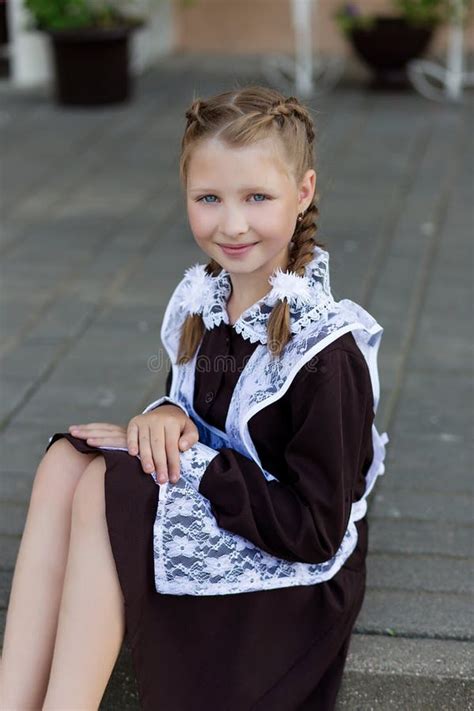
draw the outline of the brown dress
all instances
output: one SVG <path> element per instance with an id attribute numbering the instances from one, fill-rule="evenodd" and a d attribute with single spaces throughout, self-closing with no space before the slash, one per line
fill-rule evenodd
<path id="1" fill-rule="evenodd" d="M 320 584 L 215 596 L 169 595 L 157 593 L 154 586 L 153 529 L 159 490 L 151 476 L 143 472 L 138 458 L 121 451 L 100 450 L 107 465 L 105 480 L 106 516 L 112 549 L 125 602 L 127 640 L 131 648 L 142 708 L 148 711 L 210 711 L 333 711 L 354 624 L 361 607 L 365 591 L 368 526 L 366 517 L 356 522 L 359 537 L 356 549 L 333 578 Z M 250 418 L 249 429 L 263 467 L 279 480 L 267 482 L 254 462 L 231 448 L 222 449 L 211 462 L 201 479 L 200 490 L 210 501 L 219 526 L 242 535 L 273 555 L 293 561 L 318 562 L 331 558 L 339 546 L 348 523 L 351 503 L 364 495 L 366 473 L 372 458 L 373 397 L 368 367 L 351 333 L 344 334 L 321 351 L 297 376 L 284 396 Z M 194 409 L 207 422 L 223 430 L 229 403 L 240 372 L 257 344 L 244 339 L 227 323 L 206 331 L 198 354 L 212 360 L 217 354 L 233 355 L 238 368 L 196 368 Z M 98 450 L 67 433 L 55 433 L 48 447 L 63 435 L 82 453 Z"/>

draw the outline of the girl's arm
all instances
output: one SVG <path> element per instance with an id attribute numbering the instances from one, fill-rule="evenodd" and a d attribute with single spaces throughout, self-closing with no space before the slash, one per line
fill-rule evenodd
<path id="1" fill-rule="evenodd" d="M 143 414 L 147 413 L 163 405 L 168 404 L 166 405 L 172 404 L 179 408 L 188 416 L 190 415 L 185 407 L 169 397 L 170 392 L 171 388 L 172 374 L 172 370 L 170 370 L 167 376 L 165 389 L 166 395 L 153 402 L 148 405 L 142 413 Z"/>
<path id="2" fill-rule="evenodd" d="M 324 357 L 326 374 L 306 372 L 303 377 L 296 378 L 291 387 L 291 415 L 287 424 L 292 433 L 285 451 L 286 483 L 266 480 L 256 462 L 230 448 L 223 448 L 208 464 L 199 483 L 199 492 L 210 501 L 212 510 L 220 527 L 247 538 L 260 548 L 279 558 L 310 563 L 323 562 L 333 557 L 341 543 L 348 524 L 355 487 L 362 466 L 372 448 L 371 429 L 373 418 L 373 400 L 369 372 L 364 358 L 341 348 L 333 348 Z"/>

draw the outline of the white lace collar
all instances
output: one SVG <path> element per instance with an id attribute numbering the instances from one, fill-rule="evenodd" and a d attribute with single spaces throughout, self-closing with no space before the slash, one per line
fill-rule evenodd
<path id="1" fill-rule="evenodd" d="M 232 326 L 244 338 L 253 342 L 259 341 L 263 344 L 267 344 L 267 321 L 273 307 L 279 298 L 286 297 L 290 306 L 290 326 L 292 333 L 298 333 L 306 326 L 322 317 L 334 303 L 330 288 L 329 275 L 329 252 L 316 245 L 313 258 L 305 267 L 305 276 L 300 276 L 290 271 L 275 270 L 268 280 L 272 288 L 263 298 L 246 309 Z M 214 277 L 206 273 L 204 264 L 196 264 L 185 271 L 184 284 L 181 294 L 180 306 L 188 313 L 200 313 L 207 329 L 212 329 L 222 322 L 229 324 L 227 304 L 232 288 L 229 272 L 223 269 Z"/>

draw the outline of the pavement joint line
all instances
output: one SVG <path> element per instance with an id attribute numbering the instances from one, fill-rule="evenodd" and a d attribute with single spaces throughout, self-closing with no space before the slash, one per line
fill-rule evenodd
<path id="1" fill-rule="evenodd" d="M 388 480 L 384 485 L 384 492 L 397 493 L 418 493 L 422 494 L 449 495 L 464 496 L 472 499 L 474 495 L 472 490 L 465 490 L 461 489 L 457 490 L 449 489 L 440 489 L 431 487 L 427 488 L 422 486 L 418 487 L 414 486 L 406 487 L 388 485 Z"/>
<path id="2" fill-rule="evenodd" d="M 91 310 L 89 315 L 79 330 L 60 344 L 47 368 L 42 372 L 25 392 L 21 400 L 0 421 L 0 432 L 2 432 L 27 403 L 30 399 L 49 378 L 54 371 L 57 364 L 71 349 L 75 343 L 77 343 L 87 330 L 109 306 L 121 285 L 139 266 L 144 260 L 149 252 L 154 246 L 156 239 L 156 224 L 151 224 L 150 229 L 150 236 L 143 246 L 137 250 L 136 256 L 132 259 L 128 259 L 126 263 L 121 269 L 109 285 L 105 285 L 103 294 Z M 104 243 L 100 251 L 104 251 L 109 244 L 116 236 L 121 227 L 114 225 L 108 238 Z M 175 201 L 169 203 L 166 215 L 161 221 L 164 226 L 170 221 L 172 212 L 175 208 Z M 137 211 L 153 199 L 155 190 L 136 208 Z M 126 222 L 130 215 L 126 215 L 122 222 Z M 75 278 L 76 282 L 83 272 Z M 90 261 L 97 257 L 97 252 L 93 257 Z M 70 278 L 67 285 L 72 283 Z"/>
<path id="3" fill-rule="evenodd" d="M 56 161 L 49 163 L 45 172 L 33 185 L 27 186 L 20 196 L 16 195 L 12 198 L 9 211 L 8 202 L 4 212 L 4 219 L 7 220 L 17 217 L 22 203 L 30 194 L 35 193 L 38 187 L 48 181 L 49 175 L 56 173 L 58 164 L 62 166 L 68 164 L 69 160 L 78 152 L 83 156 L 83 151 L 88 145 L 91 152 L 94 150 L 90 143 L 93 136 L 99 136 L 93 145 L 99 145 L 101 136 L 103 136 L 107 129 L 107 125 L 104 121 L 104 126 L 100 127 L 94 126 L 85 136 L 83 135 L 75 144 L 71 145 L 67 153 L 59 156 Z M 24 241 L 15 236 L 0 249 L 0 256 L 4 256 L 13 248 L 15 248 Z M 54 206 L 60 201 L 58 196 L 45 207 L 45 209 L 54 209 Z M 34 222 L 33 215 L 29 218 L 24 218 L 25 226 Z M 72 191 L 66 191 L 66 195 Z M 26 236 L 31 235 L 28 231 Z"/>
<path id="4" fill-rule="evenodd" d="M 0 346 L 0 358 L 7 354 L 22 343 L 31 331 L 37 324 L 41 317 L 45 316 L 47 313 L 70 288 L 72 284 L 76 283 L 82 276 L 87 267 L 95 261 L 99 255 L 106 251 L 110 243 L 116 236 L 116 228 L 120 229 L 120 227 L 111 223 L 109 230 L 104 229 L 104 235 L 99 247 L 82 259 L 80 263 L 72 266 L 71 271 L 62 278 L 51 291 L 43 303 L 29 315 L 28 319 L 15 334 L 4 341 Z"/>
<path id="5" fill-rule="evenodd" d="M 468 637 L 464 636 L 460 637 L 455 635 L 447 634 L 440 635 L 425 633 L 411 633 L 402 631 L 391 634 L 385 630 L 391 629 L 388 627 L 382 630 L 377 630 L 365 627 L 356 623 L 356 626 L 352 634 L 357 635 L 380 637 L 385 637 L 395 639 L 427 640 L 451 641 L 463 643 L 474 644 L 474 638 L 471 636 Z M 473 679 L 470 675 L 467 679 Z"/>
<path id="6" fill-rule="evenodd" d="M 420 265 L 415 282 L 414 292 L 410 302 L 406 319 L 407 326 L 401 346 L 399 364 L 396 369 L 395 385 L 388 395 L 384 429 L 388 430 L 394 428 L 395 416 L 400 400 L 402 389 L 406 379 L 408 359 L 412 349 L 419 321 L 422 316 L 431 275 L 437 256 L 448 205 L 449 198 L 453 190 L 454 179 L 460 168 L 462 150 L 467 142 L 467 130 L 464 123 L 455 140 L 456 149 L 451 152 L 450 164 L 445 173 L 445 179 L 433 206 L 432 213 L 432 221 L 435 226 L 432 233 L 427 239 L 427 243 L 420 261 Z M 433 134 L 432 127 L 429 135 Z"/>
<path id="7" fill-rule="evenodd" d="M 390 515 L 388 512 L 382 515 L 374 513 L 371 514 L 371 521 L 399 521 L 405 523 L 419 523 L 423 524 L 430 523 L 438 523 L 446 525 L 451 525 L 457 528 L 464 528 L 474 530 L 474 523 L 461 522 L 447 519 L 443 519 L 438 516 L 431 518 L 424 518 L 409 516 L 396 516 Z"/>
<path id="8" fill-rule="evenodd" d="M 405 178 L 398 193 L 398 199 L 393 201 L 393 210 L 389 212 L 389 216 L 386 223 L 386 238 L 381 240 L 377 252 L 377 270 L 381 269 L 384 262 L 384 255 L 387 259 L 394 241 L 397 229 L 402 213 L 402 207 L 408 196 L 410 190 L 414 185 L 419 174 L 419 169 L 423 156 L 426 155 L 433 132 L 432 123 L 428 129 L 423 128 L 414 144 L 412 158 L 407 162 Z M 406 360 L 403 356 L 403 348 L 401 362 L 396 370 L 396 376 L 391 398 L 389 398 L 385 412 L 384 420 L 381 424 L 381 431 L 392 429 L 394 418 L 395 404 L 400 400 L 404 377 L 404 367 Z M 371 287 L 364 299 L 368 309 L 370 306 L 372 295 L 376 285 L 376 272 L 372 270 L 373 275 L 370 283 Z M 373 504 L 373 498 L 368 503 L 368 514 L 370 514 Z M 405 353 L 407 354 L 411 343 L 405 340 Z"/>
<path id="9" fill-rule="evenodd" d="M 407 588 L 399 586 L 393 586 L 371 585 L 367 584 L 367 591 L 378 592 L 401 592 L 408 596 L 413 596 L 415 597 L 421 594 L 432 596 L 452 597 L 453 596 L 461 598 L 472 599 L 472 592 L 455 591 L 451 591 L 443 589 L 437 590 L 438 589 L 414 588 Z"/>
<path id="10" fill-rule="evenodd" d="M 75 280 L 70 274 L 65 276 L 58 286 L 52 292 L 46 300 L 29 319 L 22 329 L 9 340 L 6 341 L 6 345 L 0 346 L 0 358 L 22 342 L 23 338 L 36 324 L 37 319 L 40 315 L 44 315 L 57 301 L 59 297 L 63 295 L 64 291 L 62 285 L 69 287 L 71 283 L 71 279 L 77 282 L 77 273 Z M 130 214 L 135 214 L 139 212 L 143 206 L 151 202 L 153 196 L 158 188 L 154 187 L 153 194 L 146 197 L 129 213 L 123 216 L 121 223 L 118 225 L 111 225 L 110 229 L 109 240 L 106 236 L 99 247 L 94 253 L 92 258 L 84 258 L 83 264 L 78 267 L 82 275 L 84 264 L 90 264 L 97 257 L 97 253 L 103 253 L 109 245 L 109 241 L 115 237 L 114 228 L 120 229 L 120 225 L 127 221 L 130 217 Z M 54 209 L 54 205 L 62 203 L 64 196 L 74 192 L 76 186 L 68 187 L 65 193 L 58 194 L 55 200 L 49 203 L 47 210 Z M 31 236 L 30 232 L 26 231 L 23 239 L 17 237 L 12 239 L 6 246 L 13 243 L 15 248 L 24 242 Z M 80 184 L 87 180 L 88 175 L 95 175 L 94 166 L 88 170 L 88 172 L 86 176 L 75 174 L 75 179 L 78 179 Z M 103 154 L 97 150 L 97 164 L 101 165 L 103 162 Z M 152 116 L 150 118 L 148 130 L 153 129 Z M 25 219 L 26 227 L 34 218 L 30 218 L 31 220 Z M 140 136 L 146 135 L 146 130 L 140 131 Z M 95 154 L 95 148 L 91 148 L 91 152 Z M 122 147 L 126 143 L 121 143 Z"/>
<path id="11" fill-rule="evenodd" d="M 362 299 L 362 305 L 369 309 L 371 305 L 373 294 L 379 280 L 382 267 L 387 259 L 394 241 L 404 204 L 416 179 L 423 155 L 426 153 L 432 133 L 432 124 L 428 129 L 421 127 L 419 137 L 414 139 L 411 151 L 406 158 L 405 170 L 399 180 L 396 191 L 391 196 L 390 203 L 380 229 L 381 239 L 376 242 L 373 257 L 370 261 Z M 382 425 L 384 430 L 388 427 L 388 418 L 386 417 L 387 424 Z"/>
<path id="12" fill-rule="evenodd" d="M 109 145 L 113 144 L 115 149 L 113 153 L 114 157 L 119 155 L 128 144 L 121 134 L 122 126 L 126 127 L 130 117 L 128 111 L 119 114 L 122 119 L 111 126 L 109 111 L 97 115 L 99 127 L 95 126 L 79 143 L 88 142 L 91 136 L 96 136 L 96 141 L 88 149 L 88 153 L 96 158 L 96 165 L 101 166 L 104 161 L 104 151 L 96 148 L 104 146 L 103 137 Z M 12 199 L 13 209 L 4 213 L 4 219 L 15 217 L 20 209 L 21 203 L 27 195 L 34 193 L 38 186 L 43 184 L 48 177 L 44 176 L 28 189 L 19 197 L 15 195 Z M 160 94 L 155 102 L 151 103 L 147 117 L 148 121 L 143 121 L 143 128 L 140 132 L 140 138 L 153 128 L 153 110 L 166 105 Z M 94 164 L 91 168 L 87 168 L 74 174 L 74 186 L 78 183 L 82 185 L 89 175 L 95 176 Z M 49 170 L 45 176 L 57 175 L 56 167 L 59 163 L 64 169 L 67 164 L 62 154 L 52 165 L 48 165 Z M 47 209 L 52 209 L 63 201 L 62 198 L 74 192 L 75 187 L 70 187 L 62 195 L 58 197 L 49 204 Z M 76 153 L 76 149 L 70 151 L 71 155 Z M 117 150 L 117 146 L 122 146 L 122 151 Z"/>
<path id="13" fill-rule="evenodd" d="M 407 552 L 406 550 L 398 549 L 394 550 L 374 547 L 369 550 L 369 556 L 378 555 L 382 555 L 386 556 L 391 555 L 398 557 L 402 556 L 406 558 L 413 558 L 419 556 L 430 558 L 443 558 L 455 561 L 464 562 L 472 562 L 474 559 L 472 556 L 461 555 L 453 553 L 423 551 L 425 552 Z"/>
<path id="14" fill-rule="evenodd" d="M 97 150 L 98 146 L 103 147 L 103 137 L 105 136 L 110 145 L 120 137 L 119 146 L 122 146 L 122 151 L 128 144 L 120 135 L 121 125 L 127 125 L 128 114 L 124 114 L 124 122 L 115 124 L 115 131 L 110 131 L 110 117 L 106 115 L 100 117 L 104 123 L 103 127 L 95 127 L 91 130 L 89 135 L 95 135 L 97 138 L 94 144 L 89 146 L 87 153 L 93 157 L 92 165 L 87 165 L 75 173 L 73 179 L 63 192 L 59 192 L 47 205 L 43 207 L 43 211 L 53 211 L 67 200 L 67 197 L 74 194 L 78 187 L 88 182 L 89 178 L 95 178 L 97 174 L 97 168 L 103 165 L 111 151 L 114 157 L 119 156 L 121 152 L 114 143 L 114 151 L 109 145 L 109 153 L 104 155 L 103 150 Z M 21 245 L 31 237 L 32 233 L 27 228 L 36 221 L 36 216 L 32 215 L 28 217 L 22 217 L 23 231 L 23 236 L 15 236 L 0 248 L 0 256 L 4 256 Z M 16 195 L 13 199 L 16 206 L 13 211 L 4 215 L 5 220 L 15 218 L 21 209 L 21 204 L 30 194 L 34 194 L 38 187 L 47 180 L 43 178 L 34 187 L 30 187 L 19 200 Z M 154 127 L 152 111 L 147 122 L 143 123 L 148 127 L 140 131 L 140 139 Z M 66 168 L 68 164 L 63 155 L 56 162 L 65 167 L 61 174 L 68 173 Z M 57 163 L 54 163 L 50 175 L 58 174 L 54 169 Z M 80 143 L 90 140 L 84 138 Z M 156 105 L 160 105 L 158 100 Z"/>

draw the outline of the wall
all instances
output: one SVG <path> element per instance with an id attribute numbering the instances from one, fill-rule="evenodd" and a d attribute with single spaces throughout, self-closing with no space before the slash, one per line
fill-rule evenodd
<path id="1" fill-rule="evenodd" d="M 184 6 L 179 2 L 175 6 L 177 49 L 184 52 L 221 52 L 229 54 L 271 52 L 291 52 L 292 46 L 290 0 L 195 0 L 191 6 Z M 314 43 L 322 54 L 345 55 L 352 53 L 333 18 L 334 11 L 345 3 L 333 0 L 317 0 L 317 15 L 313 12 Z M 391 14 L 393 5 L 389 0 L 359 0 L 356 4 L 364 13 L 374 11 L 384 14 Z M 439 28 L 430 47 L 430 52 L 443 52 L 446 46 L 447 28 Z M 466 45 L 470 50 L 474 50 L 474 13 L 471 8 L 468 27 L 466 31 Z"/>

